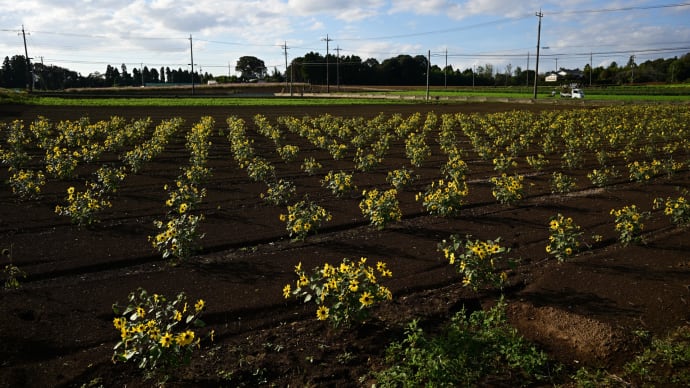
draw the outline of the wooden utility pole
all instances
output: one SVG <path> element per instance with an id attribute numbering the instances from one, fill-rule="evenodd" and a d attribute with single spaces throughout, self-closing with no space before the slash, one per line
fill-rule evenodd
<path id="1" fill-rule="evenodd" d="M 25 52 L 26 68 L 26 89 L 32 92 L 33 86 L 33 72 L 31 69 L 31 64 L 30 59 L 28 55 L 26 40 L 26 35 L 23 24 L 22 27 L 22 33 Z"/>
<path id="2" fill-rule="evenodd" d="M 535 75 L 534 83 L 533 98 L 537 100 L 538 76 L 539 59 L 540 47 L 540 41 L 541 23 L 543 15 L 542 11 L 541 10 L 534 15 L 539 18 L 538 27 L 537 52 L 536 56 Z"/>
<path id="3" fill-rule="evenodd" d="M 336 59 L 336 78 L 337 88 L 338 92 L 340 90 L 339 75 L 339 64 L 340 50 L 339 45 L 336 49 L 337 54 Z"/>
<path id="4" fill-rule="evenodd" d="M 430 80 L 430 50 L 428 50 L 427 70 L 426 73 L 426 100 L 429 101 L 430 97 L 430 84 L 429 86 Z"/>
<path id="5" fill-rule="evenodd" d="M 191 33 L 189 38 L 190 44 L 190 53 L 191 67 L 192 87 L 192 93 L 194 96 L 195 92 L 195 88 L 194 71 L 193 50 L 193 44 L 192 37 Z"/>
<path id="6" fill-rule="evenodd" d="M 328 60 L 329 52 L 329 42 L 333 40 L 328 38 L 328 33 L 326 37 L 327 38 L 322 39 L 322 41 L 325 41 L 327 50 L 326 55 L 326 77 L 327 89 L 327 93 L 330 93 L 329 76 L 329 64 Z"/>
<path id="7" fill-rule="evenodd" d="M 529 72 L 530 54 L 528 50 L 527 57 L 527 61 L 526 78 L 526 85 L 528 88 L 529 84 Z"/>
<path id="8" fill-rule="evenodd" d="M 288 47 L 286 41 L 284 41 L 284 45 L 282 47 L 284 51 L 285 61 L 285 84 L 287 90 L 288 88 L 288 74 L 287 76 L 288 68 L 287 51 Z"/>
<path id="9" fill-rule="evenodd" d="M 447 76 L 448 58 L 448 52 L 446 47 L 445 52 L 445 58 L 444 77 L 444 89 L 447 89 Z"/>
<path id="10" fill-rule="evenodd" d="M 592 63 L 592 53 L 590 50 L 590 66 L 589 83 L 590 88 L 592 85 L 592 74 L 593 70 Z"/>

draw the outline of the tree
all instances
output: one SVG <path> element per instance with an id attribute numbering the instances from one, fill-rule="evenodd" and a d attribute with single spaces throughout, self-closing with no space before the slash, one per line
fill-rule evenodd
<path id="1" fill-rule="evenodd" d="M 127 72 L 127 68 L 126 64 L 123 63 L 121 66 L 121 86 L 131 86 L 132 84 L 132 76 Z"/>
<path id="2" fill-rule="evenodd" d="M 254 79 L 262 79 L 265 77 L 267 70 L 263 60 L 252 56 L 243 56 L 238 59 L 236 64 L 235 71 L 240 72 L 242 80 L 247 81 Z"/>
<path id="3" fill-rule="evenodd" d="M 28 85 L 26 59 L 23 55 L 16 55 L 11 58 L 5 57 L 2 68 L 2 82 L 1 86 L 9 88 L 23 88 Z"/>
<path id="4" fill-rule="evenodd" d="M 421 54 L 414 57 L 407 55 L 399 55 L 396 57 L 387 59 L 382 62 L 380 66 L 383 76 L 383 82 L 393 85 L 424 85 L 426 82 L 427 58 Z"/>
<path id="5" fill-rule="evenodd" d="M 281 73 L 277 70 L 277 67 L 274 67 L 274 69 L 272 73 L 268 78 L 269 81 L 272 82 L 281 82 L 285 81 L 285 79 Z"/>
<path id="6" fill-rule="evenodd" d="M 120 74 L 117 68 L 112 66 L 108 65 L 106 69 L 105 76 L 105 81 L 107 86 L 117 86 L 120 84 L 121 80 Z"/>

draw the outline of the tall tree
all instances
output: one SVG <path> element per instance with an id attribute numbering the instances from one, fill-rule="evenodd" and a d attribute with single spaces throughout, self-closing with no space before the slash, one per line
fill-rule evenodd
<path id="1" fill-rule="evenodd" d="M 263 60 L 252 56 L 243 56 L 238 59 L 236 65 L 235 70 L 241 73 L 241 77 L 244 81 L 248 81 L 254 79 L 262 79 L 265 77 L 267 70 Z"/>

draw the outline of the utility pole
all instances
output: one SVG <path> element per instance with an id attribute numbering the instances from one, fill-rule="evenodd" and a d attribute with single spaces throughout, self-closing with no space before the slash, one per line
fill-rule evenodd
<path id="1" fill-rule="evenodd" d="M 445 58 L 444 77 L 444 89 L 447 89 L 447 76 L 448 58 L 448 52 L 446 47 L 445 52 Z"/>
<path id="2" fill-rule="evenodd" d="M 322 41 L 326 41 L 326 46 L 327 50 L 326 55 L 326 77 L 327 89 L 327 93 L 330 93 L 329 76 L 329 64 L 328 60 L 329 52 L 329 42 L 333 40 L 328 38 L 328 33 L 326 37 L 327 38 L 322 39 Z"/>
<path id="3" fill-rule="evenodd" d="M 426 100 L 429 101 L 430 97 L 430 89 L 429 85 L 430 79 L 430 50 L 428 50 L 427 70 L 426 73 Z"/>
<path id="4" fill-rule="evenodd" d="M 339 74 L 339 64 L 340 50 L 339 45 L 336 49 L 337 54 L 336 59 L 336 74 L 337 90 L 340 91 Z"/>
<path id="5" fill-rule="evenodd" d="M 22 26 L 22 30 L 21 31 L 22 33 L 25 52 L 26 66 L 26 78 L 27 76 L 26 83 L 27 81 L 26 86 L 27 90 L 32 91 L 33 87 L 32 88 L 33 80 L 33 72 L 31 69 L 31 64 L 30 59 L 28 55 L 28 53 L 26 41 L 26 35 L 23 24 Z"/>
<path id="6" fill-rule="evenodd" d="M 635 59 L 635 55 L 631 55 L 631 61 L 632 59 L 631 68 L 631 84 L 635 83 L 634 82 L 634 77 Z"/>
<path id="7" fill-rule="evenodd" d="M 44 77 L 45 72 L 44 57 L 42 56 L 40 56 L 41 62 L 41 68 L 40 79 L 43 84 L 43 90 L 47 90 L 47 86 Z"/>
<path id="8" fill-rule="evenodd" d="M 140 65 L 141 81 L 141 82 L 142 85 L 140 86 L 144 87 L 145 85 L 144 80 L 143 65 L 143 61 Z"/>
<path id="9" fill-rule="evenodd" d="M 294 73 L 294 60 L 291 61 L 290 72 L 290 86 L 289 88 L 291 98 L 293 95 L 293 91 Z"/>
<path id="10" fill-rule="evenodd" d="M 530 54 L 528 50 L 527 56 L 527 60 L 526 77 L 526 85 L 528 88 L 529 84 L 529 72 Z"/>
<path id="11" fill-rule="evenodd" d="M 590 88 L 592 85 L 592 74 L 593 70 L 592 65 L 592 53 L 590 50 L 590 66 L 589 83 Z"/>
<path id="12" fill-rule="evenodd" d="M 195 92 L 195 88 L 194 71 L 193 50 L 193 44 L 192 37 L 191 33 L 189 38 L 190 44 L 190 53 L 191 67 L 192 87 L 192 93 L 194 96 Z"/>
<path id="13" fill-rule="evenodd" d="M 287 74 L 288 68 L 287 51 L 288 47 L 286 41 L 284 41 L 284 45 L 282 47 L 284 51 L 285 61 L 285 68 L 286 66 L 285 75 L 285 80 L 286 90 L 288 87 L 288 78 Z"/>
<path id="14" fill-rule="evenodd" d="M 537 99 L 538 78 L 539 56 L 540 50 L 540 41 L 541 23 L 543 15 L 543 14 L 540 9 L 540 11 L 534 14 L 539 18 L 538 29 L 537 49 L 535 71 L 534 87 L 533 94 L 533 99 Z"/>

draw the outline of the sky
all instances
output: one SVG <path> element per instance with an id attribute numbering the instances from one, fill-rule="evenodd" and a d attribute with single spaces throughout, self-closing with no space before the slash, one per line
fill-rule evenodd
<path id="1" fill-rule="evenodd" d="M 537 49 L 538 27 L 541 18 L 539 74 L 560 68 L 581 69 L 586 65 L 607 66 L 613 61 L 624 66 L 633 54 L 636 64 L 651 59 L 676 57 L 690 52 L 690 2 L 638 0 L 625 1 L 559 0 L 460 0 L 112 0 L 0 0 L 0 58 L 24 55 L 23 28 L 29 57 L 34 61 L 75 70 L 85 76 L 95 72 L 104 73 L 108 64 L 119 68 L 123 63 L 130 69 L 146 66 L 152 68 L 189 69 L 193 59 L 195 70 L 216 75 L 237 75 L 234 68 L 241 56 L 254 56 L 264 61 L 270 73 L 285 71 L 286 53 L 288 61 L 311 52 L 342 56 L 355 55 L 363 59 L 374 58 L 380 61 L 400 55 L 431 55 L 431 64 L 443 68 L 447 65 L 460 70 L 490 64 L 497 73 L 520 68 L 534 70 Z"/>

